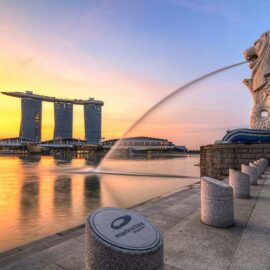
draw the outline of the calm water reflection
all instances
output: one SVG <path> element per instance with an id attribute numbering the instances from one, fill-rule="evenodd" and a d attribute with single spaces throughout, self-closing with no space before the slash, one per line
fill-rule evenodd
<path id="1" fill-rule="evenodd" d="M 97 207 L 104 206 L 129 207 L 160 195 L 168 193 L 187 185 L 198 181 L 199 168 L 193 165 L 199 162 L 199 156 L 189 156 L 178 158 L 168 159 L 111 161 L 109 165 L 116 169 L 121 167 L 131 171 L 138 171 L 153 172 L 154 168 L 155 173 L 167 171 L 172 174 L 178 174 L 194 176 L 194 179 L 158 178 L 153 178 L 129 176 L 103 175 L 102 176 L 66 173 L 71 169 L 96 165 L 98 160 L 68 159 L 55 159 L 51 157 L 43 157 L 35 156 L 22 158 L 16 157 L 0 157 L 0 252 L 83 223 L 88 213 Z"/>

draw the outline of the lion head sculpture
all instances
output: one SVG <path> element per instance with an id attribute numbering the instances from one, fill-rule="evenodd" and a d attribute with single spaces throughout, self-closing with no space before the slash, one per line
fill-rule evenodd
<path id="1" fill-rule="evenodd" d="M 250 67 L 252 70 L 252 79 L 250 80 L 245 80 L 244 83 L 254 92 L 264 87 L 267 83 L 266 76 L 270 74 L 270 31 L 269 31 L 262 34 L 259 39 L 255 42 L 253 46 L 249 48 L 244 51 L 244 56 L 249 63 Z"/>

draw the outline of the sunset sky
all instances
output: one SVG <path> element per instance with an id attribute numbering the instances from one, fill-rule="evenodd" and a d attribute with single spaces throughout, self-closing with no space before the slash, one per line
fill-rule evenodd
<path id="1" fill-rule="evenodd" d="M 269 13 L 270 1 L 266 0 L 255 1 L 249 0 L 219 0 L 99 0 L 83 1 L 77 0 L 0 0 L 0 91 L 20 91 L 31 90 L 35 93 L 60 97 L 88 99 L 90 97 L 104 101 L 102 131 L 102 136 L 108 138 L 119 137 L 148 109 L 163 97 L 190 80 L 223 66 L 243 61 L 242 51 L 254 42 L 262 32 L 270 29 Z M 214 80 L 210 83 L 204 85 L 204 92 L 200 92 L 199 86 L 190 96 L 179 95 L 172 103 L 156 114 L 150 117 L 149 126 L 152 131 L 146 134 L 141 134 L 167 138 L 184 145 L 184 134 L 196 134 L 200 128 L 204 133 L 207 126 L 216 130 L 248 126 L 251 103 L 251 96 L 241 81 L 251 75 L 247 65 Z M 20 120 L 20 99 L 0 95 L 0 138 L 13 137 L 18 136 Z M 43 120 L 42 139 L 51 139 L 53 132 L 53 104 L 43 102 Z M 84 138 L 83 121 L 83 107 L 74 106 L 74 138 Z M 180 129 L 174 133 L 171 129 L 181 116 L 185 118 Z M 218 115 L 226 116 L 224 122 Z M 180 137 L 181 130 L 187 130 Z M 221 106 L 215 106 L 217 100 Z M 203 106 L 198 113 L 199 105 Z"/>

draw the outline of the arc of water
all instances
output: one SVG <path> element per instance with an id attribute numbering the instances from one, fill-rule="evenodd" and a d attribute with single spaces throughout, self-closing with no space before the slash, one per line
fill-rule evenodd
<path id="1" fill-rule="evenodd" d="M 123 136 L 124 137 L 129 133 L 145 118 L 158 107 L 177 94 L 181 91 L 188 88 L 201 81 L 202 81 L 207 78 L 222 72 L 229 69 L 236 67 L 243 64 L 247 63 L 247 61 L 244 61 L 231 65 L 218 69 L 200 77 L 196 78 L 196 79 L 191 81 L 172 92 L 168 95 L 166 96 L 153 106 L 145 113 L 128 129 Z"/>
<path id="2" fill-rule="evenodd" d="M 247 61 L 243 61 L 238 63 L 223 67 L 206 74 L 195 79 L 175 90 L 166 96 L 153 106 L 140 117 L 124 134 L 121 138 L 125 138 L 139 123 L 151 113 L 158 107 L 180 92 L 187 89 L 197 83 L 217 74 L 222 72 L 236 67 L 244 64 L 248 62 Z M 102 160 L 101 162 L 97 168 L 98 170 L 101 166 L 103 161 L 110 157 L 110 156 L 114 150 L 115 149 L 116 149 L 119 144 L 121 140 L 119 140 L 111 149 Z"/>
<path id="3" fill-rule="evenodd" d="M 243 61 L 232 65 L 226 66 L 222 68 L 216 70 L 199 77 L 191 81 L 172 92 L 166 96 L 153 106 L 140 117 L 124 134 L 121 138 L 125 138 L 138 124 L 158 107 L 180 92 L 187 89 L 195 84 L 224 71 L 231 69 L 244 64 L 248 62 L 247 61 Z M 151 176 L 151 174 L 147 173 L 140 172 L 140 173 L 127 172 L 113 171 L 107 171 L 102 169 L 102 164 L 104 160 L 108 159 L 114 150 L 115 149 L 116 149 L 119 144 L 121 140 L 119 140 L 111 149 L 102 160 L 101 162 L 96 169 L 84 170 L 78 170 L 73 172 L 76 173 L 81 173 L 108 174 L 116 174 L 121 175 L 123 174 L 127 176 L 129 175 L 132 176 Z M 168 177 L 187 178 L 197 178 L 195 177 L 186 176 L 180 175 L 168 175 L 158 174 L 159 177 L 163 177 L 168 178 Z M 158 176 L 155 174 L 153 174 L 153 176 Z"/>

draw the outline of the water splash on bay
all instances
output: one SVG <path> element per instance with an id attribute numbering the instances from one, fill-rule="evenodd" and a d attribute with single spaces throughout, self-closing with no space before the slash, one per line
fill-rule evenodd
<path id="1" fill-rule="evenodd" d="M 101 161 L 99 165 L 98 165 L 96 169 L 85 168 L 78 170 L 74 171 L 74 173 L 97 174 L 116 174 L 129 176 L 135 176 L 164 177 L 189 178 L 189 176 L 185 175 L 157 173 L 139 172 L 126 171 L 122 171 L 118 169 L 113 168 L 107 168 L 106 162 L 113 157 L 115 152 L 118 148 L 121 143 L 121 140 L 128 137 L 142 122 L 156 111 L 160 107 L 168 102 L 180 93 L 190 89 L 194 86 L 206 80 L 211 77 L 237 67 L 248 62 L 245 61 L 223 67 L 208 73 L 193 80 L 175 90 L 166 96 L 158 102 L 142 115 L 124 134 L 120 140 L 115 144 Z M 192 103 L 192 100 L 189 101 Z"/>

